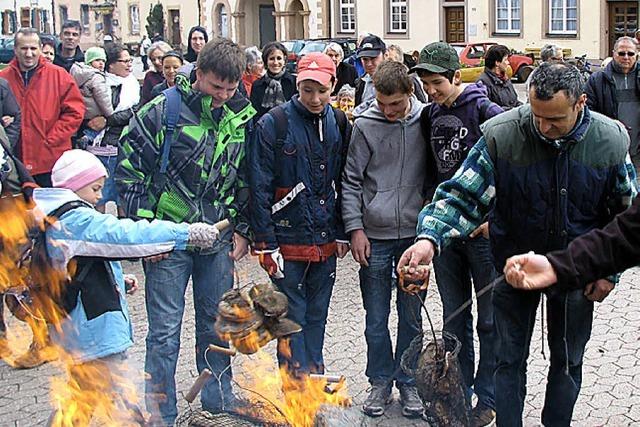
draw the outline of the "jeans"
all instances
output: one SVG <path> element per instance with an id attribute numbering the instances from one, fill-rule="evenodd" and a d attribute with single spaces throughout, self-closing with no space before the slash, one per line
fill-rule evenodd
<path id="1" fill-rule="evenodd" d="M 444 249 L 439 256 L 434 258 L 433 262 L 437 285 L 443 303 L 443 315 L 445 319 L 471 298 L 473 289 L 478 292 L 491 283 L 497 276 L 491 255 L 489 241 L 482 236 L 469 240 L 454 240 L 451 245 Z M 491 292 L 488 291 L 477 300 L 478 315 L 477 330 L 480 346 L 479 362 L 477 372 L 475 370 L 474 336 L 472 307 L 470 306 L 455 317 L 443 329 L 455 335 L 461 343 L 461 349 L 458 358 L 465 384 L 477 394 L 479 404 L 492 409 L 495 407 L 495 390 L 493 377 L 495 366 L 495 333 L 493 325 L 493 312 Z"/>
<path id="2" fill-rule="evenodd" d="M 103 205 L 110 201 L 116 202 L 117 204 L 118 192 L 116 186 L 114 177 L 117 164 L 118 155 L 112 156 L 97 156 L 99 160 L 103 163 L 108 173 L 106 180 L 102 189 L 102 198 L 98 201 L 97 206 Z"/>
<path id="3" fill-rule="evenodd" d="M 180 334 L 185 302 L 185 293 L 189 278 L 192 277 L 195 313 L 196 363 L 198 373 L 209 366 L 214 375 L 204 386 L 201 395 L 202 408 L 215 413 L 229 408 L 233 401 L 231 382 L 230 357 L 214 352 L 207 352 L 205 361 L 205 352 L 211 343 L 227 347 L 228 343 L 221 341 L 214 330 L 214 326 L 219 302 L 223 293 L 233 286 L 233 262 L 229 255 L 231 244 L 227 243 L 217 252 L 207 255 L 191 251 L 173 251 L 167 259 L 157 262 L 145 262 L 144 267 L 146 276 L 145 295 L 149 326 L 146 341 L 145 371 L 148 375 L 145 384 L 145 396 L 148 409 L 156 420 L 159 415 L 165 424 L 172 425 L 177 416 L 175 376 L 177 360 L 180 347 Z"/>
<path id="4" fill-rule="evenodd" d="M 413 238 L 393 240 L 370 240 L 371 248 L 371 255 L 368 260 L 369 266 L 361 266 L 359 273 L 361 291 L 366 314 L 365 319 L 365 337 L 367 345 L 367 364 L 365 373 L 371 384 L 387 383 L 396 380 L 396 386 L 415 384 L 415 380 L 399 369 L 402 355 L 409 345 L 413 338 L 422 333 L 421 302 L 424 298 L 424 292 L 417 296 L 406 293 L 401 291 L 397 292 L 396 306 L 398 317 L 396 344 L 394 354 L 388 325 L 392 290 L 397 287 L 397 278 L 394 272 L 398 261 L 402 254 L 413 242 Z"/>
<path id="5" fill-rule="evenodd" d="M 322 262 L 313 262 L 285 261 L 284 266 L 285 278 L 273 280 L 279 290 L 288 297 L 288 307 L 287 318 L 301 325 L 302 331 L 289 336 L 290 351 L 279 351 L 283 343 L 279 343 L 278 359 L 280 366 L 284 366 L 295 375 L 303 373 L 324 373 L 323 349 L 325 330 L 330 300 L 335 281 L 336 259 L 335 255 Z"/>
<path id="6" fill-rule="evenodd" d="M 542 415 L 542 423 L 546 426 L 570 426 L 574 406 L 580 390 L 582 378 L 582 366 L 585 347 L 590 337 L 592 325 L 593 302 L 586 299 L 581 290 L 567 292 L 552 291 L 547 294 L 547 319 L 548 343 L 550 350 L 550 366 L 548 374 L 545 399 Z M 494 321 L 497 333 L 497 364 L 495 374 L 497 424 L 501 426 L 522 426 L 522 415 L 526 390 L 526 372 L 531 338 L 541 293 L 516 290 L 502 280 L 496 285 L 493 296 L 494 308 Z"/>

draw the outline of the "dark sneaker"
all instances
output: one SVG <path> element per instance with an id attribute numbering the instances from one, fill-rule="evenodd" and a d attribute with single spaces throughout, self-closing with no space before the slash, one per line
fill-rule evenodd
<path id="1" fill-rule="evenodd" d="M 15 359 L 13 367 L 20 369 L 28 369 L 36 367 L 48 362 L 58 359 L 58 353 L 56 348 L 50 344 L 47 339 L 47 344 L 39 345 L 34 342 L 33 341 L 27 352 Z"/>
<path id="2" fill-rule="evenodd" d="M 483 405 L 478 405 L 472 409 L 471 416 L 471 427 L 481 427 L 490 426 L 494 425 L 495 417 L 496 415 L 494 410 L 490 408 Z"/>
<path id="3" fill-rule="evenodd" d="M 390 403 L 392 399 L 391 394 L 391 386 L 384 383 L 373 384 L 369 395 L 365 401 L 362 408 L 364 413 L 371 417 L 377 417 L 384 414 L 386 405 Z"/>
<path id="4" fill-rule="evenodd" d="M 399 387 L 400 395 L 400 401 L 402 409 L 402 416 L 410 418 L 419 417 L 423 415 L 424 410 L 424 406 L 422 401 L 415 386 L 403 385 Z"/>

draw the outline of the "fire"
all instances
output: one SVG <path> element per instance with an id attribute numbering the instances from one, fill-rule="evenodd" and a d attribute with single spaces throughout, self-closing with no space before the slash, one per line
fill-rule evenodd
<path id="1" fill-rule="evenodd" d="M 25 248 L 31 248 L 29 232 L 37 223 L 44 227 L 43 219 L 34 208 L 18 198 L 0 198 L 0 291 L 18 296 L 23 295 L 23 291 L 29 290 L 30 299 L 12 298 L 13 303 L 12 312 L 19 318 L 29 324 L 29 329 L 22 324 L 12 325 L 7 334 L 7 344 L 14 355 L 22 352 L 31 340 L 42 343 L 47 341 L 50 328 L 61 334 L 60 322 L 66 315 L 56 302 L 62 293 L 69 277 L 73 274 L 75 265 L 64 271 L 56 270 L 41 258 L 42 254 L 32 253 L 28 263 Z M 144 417 L 138 406 L 138 398 L 130 378 L 134 376 L 125 370 L 124 365 L 103 360 L 80 364 L 75 364 L 72 356 L 59 346 L 53 346 L 52 351 L 57 351 L 59 356 L 55 366 L 59 373 L 51 378 L 50 396 L 55 412 L 48 425 L 59 427 L 86 426 L 95 421 L 100 425 L 117 426 L 140 425 L 144 424 Z M 8 358 L 6 363 L 12 363 L 12 359 Z"/>
<path id="2" fill-rule="evenodd" d="M 242 371 L 246 374 L 240 378 L 236 378 L 240 388 L 247 391 L 244 397 L 264 408 L 266 400 L 277 407 L 277 412 L 255 414 L 250 412 L 248 415 L 277 424 L 287 423 L 293 427 L 310 427 L 314 425 L 315 416 L 322 405 L 331 405 L 341 407 L 350 406 L 351 401 L 347 394 L 344 377 L 334 384 L 329 384 L 326 377 L 306 375 L 302 377 L 294 377 L 285 368 L 275 369 L 273 353 L 261 349 L 253 355 L 242 361 Z M 290 353 L 288 339 L 282 339 L 278 344 L 280 348 Z M 255 345 L 259 345 L 259 338 L 257 334 L 253 333 L 249 335 L 255 340 Z"/>

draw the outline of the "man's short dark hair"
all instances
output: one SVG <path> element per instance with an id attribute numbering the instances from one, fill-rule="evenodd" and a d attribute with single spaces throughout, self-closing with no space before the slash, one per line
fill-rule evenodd
<path id="1" fill-rule="evenodd" d="M 113 64 L 119 60 L 122 53 L 126 49 L 123 45 L 119 44 L 110 44 L 107 46 L 105 46 L 106 59 L 105 66 L 105 70 L 109 72 L 109 66 Z"/>
<path id="2" fill-rule="evenodd" d="M 42 46 L 42 41 L 40 37 L 39 33 L 36 29 L 29 27 L 23 27 L 16 31 L 16 32 L 14 36 L 14 46 L 17 46 L 18 37 L 21 36 L 27 36 L 36 35 L 38 38 L 38 43 L 41 48 Z"/>
<path id="3" fill-rule="evenodd" d="M 510 54 L 510 49 L 503 45 L 492 45 L 487 51 L 485 55 L 485 66 L 489 69 L 493 69 L 497 63 L 501 62 L 504 58 Z"/>
<path id="4" fill-rule="evenodd" d="M 75 20 L 68 20 L 63 23 L 63 24 L 61 28 L 61 33 L 63 33 L 65 29 L 71 28 L 76 29 L 77 29 L 79 33 L 81 30 L 81 25 L 79 21 Z"/>
<path id="5" fill-rule="evenodd" d="M 434 75 L 438 75 L 443 77 L 447 79 L 450 83 L 453 83 L 453 79 L 455 75 L 455 70 L 448 70 L 444 72 L 439 73 L 435 73 L 427 70 L 421 69 L 417 69 L 416 72 L 419 77 L 425 77 Z"/>
<path id="6" fill-rule="evenodd" d="M 390 60 L 384 60 L 377 68 L 373 76 L 373 82 L 376 92 L 389 96 L 397 93 L 408 94 L 412 93 L 414 87 L 413 82 L 407 71 L 407 69 L 403 63 Z"/>
<path id="7" fill-rule="evenodd" d="M 266 70 L 268 57 L 276 50 L 280 50 L 283 54 L 285 59 L 286 59 L 288 52 L 286 48 L 281 42 L 274 41 L 265 45 L 262 51 L 262 58 Z"/>
<path id="8" fill-rule="evenodd" d="M 530 85 L 530 90 L 534 91 L 536 98 L 540 100 L 549 100 L 560 91 L 564 91 L 567 97 L 575 104 L 584 92 L 585 82 L 583 76 L 575 66 L 563 63 L 550 63 L 546 62 L 541 64 L 532 75 Z"/>
<path id="9" fill-rule="evenodd" d="M 244 50 L 231 40 L 224 38 L 216 38 L 206 43 L 199 55 L 197 61 L 197 66 L 203 73 L 212 72 L 218 77 L 229 82 L 239 82 L 246 67 L 246 59 Z"/>

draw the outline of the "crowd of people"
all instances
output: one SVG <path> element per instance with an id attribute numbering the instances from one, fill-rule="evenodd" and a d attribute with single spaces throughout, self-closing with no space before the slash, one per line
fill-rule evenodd
<path id="1" fill-rule="evenodd" d="M 55 358 L 51 341 L 72 354 L 77 365 L 98 364 L 118 373 L 132 340 L 125 281 L 118 259 L 143 258 L 147 318 L 145 400 L 155 425 L 172 425 L 178 416 L 175 377 L 187 285 L 193 286 L 197 370 L 211 369 L 215 375 L 202 388 L 202 408 L 212 413 L 233 410 L 235 404 L 229 355 L 206 351 L 210 345 L 227 346 L 213 328 L 221 296 L 233 286 L 234 263 L 251 251 L 277 288 L 288 297 L 288 317 L 303 328 L 289 338 L 289 348 L 278 347 L 278 362 L 293 379 L 324 372 L 323 341 L 338 260 L 350 253 L 360 266 L 359 279 L 365 313 L 366 372 L 371 388 L 362 408 L 369 417 L 382 416 L 396 386 L 404 417 L 433 417 L 433 408 L 419 397 L 414 378 L 399 369 L 402 353 L 422 331 L 421 308 L 429 271 L 418 266 L 432 263 L 446 321 L 444 328 L 461 342 L 459 361 L 473 425 L 522 426 L 529 345 L 542 288 L 558 282 L 546 295 L 550 363 L 542 424 L 569 426 L 581 383 L 584 351 L 590 336 L 594 302 L 603 302 L 619 278 L 612 274 L 638 261 L 632 256 L 613 262 L 635 239 L 635 210 L 628 210 L 598 235 L 596 231 L 632 204 L 635 197 L 640 137 L 640 77 L 636 60 L 638 41 L 625 36 L 616 42 L 611 63 L 585 81 L 580 71 L 562 61 L 562 50 L 552 44 L 542 49 L 543 61 L 528 80 L 528 103 L 520 102 L 507 75 L 509 49 L 498 44 L 487 51 L 484 72 L 476 84 L 463 85 L 457 51 L 445 42 L 429 43 L 410 62 L 398 46 L 388 46 L 377 35 L 363 34 L 354 57 L 345 58 L 339 43 L 328 43 L 323 53 L 309 53 L 299 61 L 295 75 L 286 70 L 287 48 L 279 41 L 244 49 L 228 39 L 209 39 L 204 27 L 191 28 L 186 55 L 162 41 L 143 40 L 140 52 L 148 69 L 141 86 L 133 75 L 130 51 L 117 43 L 80 50 L 80 23 L 64 22 L 59 47 L 43 41 L 35 30 L 23 27 L 15 34 L 15 58 L 0 74 L 2 190 L 5 195 L 29 188 L 29 196 L 45 214 L 59 215 L 64 227 L 45 230 L 52 258 L 65 269 L 70 259 L 92 260 L 71 279 L 76 293 L 61 327 L 52 329 L 51 336 L 36 334 L 29 352 L 15 360 L 16 367 L 29 368 Z M 397 291 L 398 332 L 394 346 L 388 326 L 393 293 L 400 277 L 415 284 L 411 292 Z M 615 238 L 620 246 L 607 245 L 605 266 L 588 265 L 588 249 Z M 472 308 L 459 309 L 476 293 L 480 355 L 475 358 Z M 116 202 L 119 218 L 104 213 L 105 202 Z M 7 352 L 3 321 L 0 322 L 0 355 Z M 596 271 L 584 275 L 575 265 Z M 226 219 L 231 227 L 215 226 Z"/>

